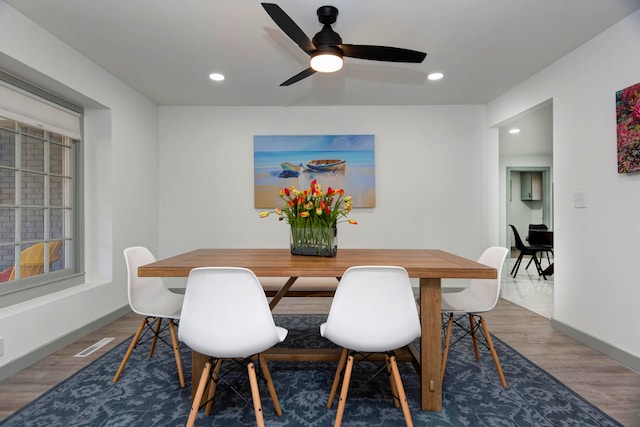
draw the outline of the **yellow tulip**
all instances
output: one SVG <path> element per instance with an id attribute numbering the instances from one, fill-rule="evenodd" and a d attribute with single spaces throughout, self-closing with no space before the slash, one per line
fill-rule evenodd
<path id="1" fill-rule="evenodd" d="M 259 213 L 259 217 L 262 218 L 268 217 L 270 213 L 269 211 L 263 211 Z"/>

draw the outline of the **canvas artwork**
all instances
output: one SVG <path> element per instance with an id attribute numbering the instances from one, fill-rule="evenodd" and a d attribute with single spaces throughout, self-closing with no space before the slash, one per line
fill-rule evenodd
<path id="1" fill-rule="evenodd" d="M 254 137 L 254 206 L 258 209 L 270 209 L 283 205 L 277 191 L 281 188 L 293 186 L 301 190 L 308 188 L 312 180 L 316 179 L 323 188 L 344 189 L 346 194 L 352 196 L 353 208 L 368 208 L 375 207 L 375 168 L 374 135 L 267 135 Z"/>
<path id="2" fill-rule="evenodd" d="M 640 171 L 640 83 L 638 83 L 616 92 L 617 139 L 618 163 L 618 172 L 622 173 L 635 172 Z"/>

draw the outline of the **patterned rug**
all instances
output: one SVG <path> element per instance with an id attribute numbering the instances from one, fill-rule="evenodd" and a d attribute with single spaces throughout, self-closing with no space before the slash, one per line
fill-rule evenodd
<path id="1" fill-rule="evenodd" d="M 443 386 L 443 410 L 439 412 L 424 412 L 419 409 L 419 383 L 417 374 L 409 363 L 401 363 L 400 368 L 414 424 L 420 426 L 619 426 L 617 422 L 592 405 L 510 347 L 494 337 L 494 341 L 509 387 L 503 389 L 488 350 L 482 349 L 480 362 L 475 361 L 471 342 L 462 342 L 452 347 Z M 147 358 L 147 346 L 135 350 L 117 384 L 111 381 L 130 342 L 126 341 L 0 423 L 4 426 L 184 426 L 190 409 L 190 382 L 191 360 L 189 348 L 182 348 L 182 359 L 187 385 L 184 389 L 179 387 L 173 354 L 167 346 L 158 346 L 152 359 Z M 269 366 L 283 411 L 283 417 L 276 416 L 266 386 L 259 383 L 266 426 L 332 426 L 336 414 L 337 398 L 332 409 L 325 408 L 336 364 L 319 362 L 273 362 Z M 354 369 L 343 421 L 343 426 L 405 426 L 402 410 L 394 407 L 387 376 L 380 375 L 369 381 L 373 367 L 363 363 Z M 219 386 L 211 415 L 207 417 L 201 409 L 196 422 L 197 426 L 233 426 L 256 425 L 252 406 L 243 400 L 252 401 L 247 381 L 231 384 L 243 397 L 239 397 L 232 389 Z M 285 346 L 330 347 L 330 343 L 318 335 L 318 328 L 327 316 L 321 315 L 275 315 L 276 324 L 290 329 Z M 247 378 L 242 370 L 239 379 Z"/>

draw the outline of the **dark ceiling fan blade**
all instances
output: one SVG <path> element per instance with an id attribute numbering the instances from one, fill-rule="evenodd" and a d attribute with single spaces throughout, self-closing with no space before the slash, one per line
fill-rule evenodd
<path id="1" fill-rule="evenodd" d="M 303 50 L 309 54 L 316 49 L 312 42 L 302 30 L 278 5 L 269 3 L 261 3 L 263 7 L 273 20 L 282 30 L 289 37 Z"/>
<path id="2" fill-rule="evenodd" d="M 357 45 L 343 44 L 340 46 L 344 53 L 344 56 L 369 60 L 385 61 L 392 62 L 421 63 L 425 58 L 427 54 L 423 52 L 400 48 L 382 46 L 364 45 Z"/>
<path id="3" fill-rule="evenodd" d="M 309 76 L 310 76 L 316 72 L 313 68 L 308 68 L 297 74 L 281 84 L 279 85 L 282 86 L 288 86 L 301 80 Z"/>

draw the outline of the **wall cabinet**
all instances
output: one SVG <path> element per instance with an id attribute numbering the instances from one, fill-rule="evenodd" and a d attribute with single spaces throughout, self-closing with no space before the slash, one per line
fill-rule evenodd
<path id="1" fill-rule="evenodd" d="M 535 201 L 542 200 L 542 172 L 521 172 L 521 200 L 526 201 Z"/>

